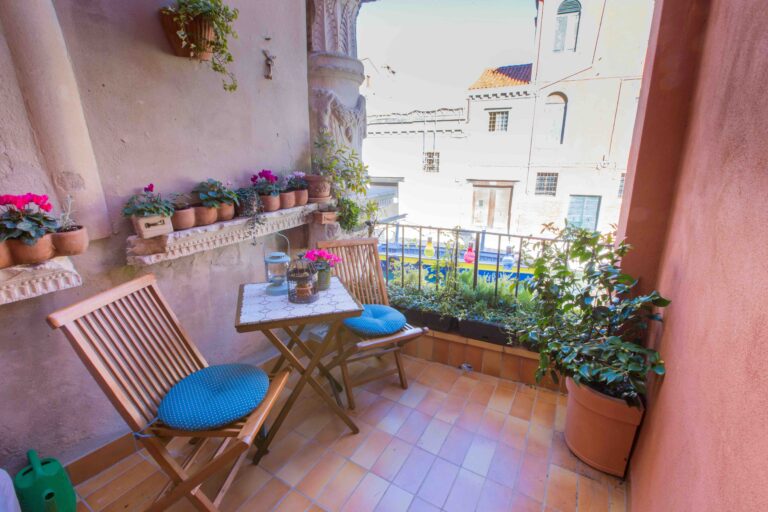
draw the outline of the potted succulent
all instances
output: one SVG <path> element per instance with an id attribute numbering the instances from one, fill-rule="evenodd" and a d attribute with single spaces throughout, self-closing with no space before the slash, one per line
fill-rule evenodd
<path id="1" fill-rule="evenodd" d="M 236 192 L 238 199 L 238 204 L 237 215 L 241 217 L 252 217 L 259 214 L 261 211 L 262 207 L 258 192 L 253 186 L 238 188 Z"/>
<path id="2" fill-rule="evenodd" d="M 135 232 L 140 238 L 147 239 L 173 232 L 171 217 L 174 213 L 173 204 L 168 200 L 162 198 L 160 194 L 154 192 L 154 184 L 151 183 L 145 187 L 141 193 L 133 195 L 124 206 L 122 213 L 126 217 L 131 219 Z"/>
<path id="3" fill-rule="evenodd" d="M 57 231 L 53 233 L 52 238 L 56 255 L 67 256 L 72 256 L 81 254 L 85 252 L 89 245 L 89 236 L 86 228 L 76 223 L 73 218 L 73 200 L 72 196 L 67 196 L 59 219 L 59 223 Z"/>
<path id="4" fill-rule="evenodd" d="M 330 252 L 319 249 L 314 249 L 307 252 L 304 257 L 308 260 L 314 262 L 317 271 L 318 285 L 318 290 L 327 290 L 330 286 L 330 282 L 332 269 L 336 264 L 341 262 L 342 258 Z"/>
<path id="5" fill-rule="evenodd" d="M 167 37 L 177 55 L 208 61 L 215 72 L 224 75 L 223 84 L 224 89 L 231 92 L 237 90 L 237 81 L 227 67 L 234 59 L 228 48 L 229 37 L 237 38 L 237 34 L 232 27 L 240 12 L 228 6 L 221 0 L 177 0 L 176 5 L 164 8 L 160 12 L 162 24 Z"/>
<path id="6" fill-rule="evenodd" d="M 308 183 L 309 195 L 309 203 L 323 203 L 330 202 L 332 195 L 338 198 L 366 194 L 369 181 L 367 166 L 364 165 L 355 151 L 348 147 L 337 144 L 331 135 L 323 132 L 315 143 L 315 150 L 312 157 L 312 174 L 305 177 Z"/>
<path id="7" fill-rule="evenodd" d="M 277 176 L 273 174 L 271 170 L 264 169 L 257 174 L 251 177 L 251 182 L 258 193 L 261 201 L 264 212 L 273 212 L 280 209 L 280 188 Z"/>
<path id="8" fill-rule="evenodd" d="M 54 248 L 51 234 L 55 232 L 58 226 L 56 219 L 49 214 L 52 208 L 47 195 L 39 195 L 29 193 L 22 195 L 8 195 L 0 196 L 0 235 L 4 240 L 15 264 L 38 264 L 50 259 L 54 256 Z"/>
<path id="9" fill-rule="evenodd" d="M 279 180 L 280 196 L 280 208 L 283 209 L 293 208 L 296 203 L 296 198 L 294 189 L 292 188 L 290 179 L 288 176 L 284 176 Z"/>
<path id="10" fill-rule="evenodd" d="M 619 262 L 631 248 L 626 242 L 614 243 L 611 236 L 573 227 L 557 230 L 550 226 L 556 237 L 554 241 L 539 243 L 540 252 L 534 263 L 534 276 L 525 283 L 534 295 L 534 310 L 519 336 L 538 347 L 540 357 L 537 380 L 549 373 L 555 381 L 564 376 L 569 391 L 566 416 L 565 439 L 569 447 L 581 460 L 602 471 L 618 476 L 624 475 L 636 431 L 643 415 L 648 373 L 664 375 L 665 368 L 658 352 L 643 346 L 642 341 L 650 320 L 662 320 L 654 308 L 666 307 L 670 302 L 655 291 L 647 294 L 633 293 L 638 280 L 622 272 Z"/>
<path id="11" fill-rule="evenodd" d="M 289 188 L 294 191 L 296 206 L 303 206 L 307 204 L 309 196 L 308 187 L 308 183 L 305 172 L 296 171 L 288 175 Z"/>
<path id="12" fill-rule="evenodd" d="M 195 211 L 192 206 L 192 200 L 190 194 L 178 193 L 171 194 L 171 201 L 174 208 L 174 212 L 171 219 L 174 230 L 178 231 L 193 228 L 196 222 L 195 215 Z"/>
<path id="13" fill-rule="evenodd" d="M 216 213 L 214 221 L 224 221 L 231 220 L 235 215 L 235 206 L 238 202 L 238 198 L 236 192 L 220 181 L 210 178 L 200 183 L 192 190 L 203 208 L 215 209 Z M 213 216 L 209 210 L 205 219 L 207 221 Z"/>

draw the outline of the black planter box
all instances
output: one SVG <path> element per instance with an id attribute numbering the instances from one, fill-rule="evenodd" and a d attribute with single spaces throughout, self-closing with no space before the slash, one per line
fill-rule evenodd
<path id="1" fill-rule="evenodd" d="M 465 337 L 488 342 L 499 345 L 508 345 L 509 337 L 503 326 L 500 324 L 476 320 L 460 320 L 458 327 L 459 334 Z"/>
<path id="2" fill-rule="evenodd" d="M 413 325 L 427 327 L 431 330 L 445 332 L 449 332 L 455 328 L 456 319 L 452 317 L 441 317 L 439 314 L 406 308 L 396 308 L 399 310 L 405 315 L 408 322 Z"/>

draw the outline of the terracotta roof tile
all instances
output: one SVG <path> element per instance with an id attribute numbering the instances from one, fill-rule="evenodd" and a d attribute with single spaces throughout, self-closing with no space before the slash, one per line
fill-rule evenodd
<path id="1" fill-rule="evenodd" d="M 528 64 L 512 65 L 486 69 L 481 76 L 469 89 L 475 89 L 494 88 L 516 86 L 529 84 L 531 80 L 532 70 L 532 64 Z"/>

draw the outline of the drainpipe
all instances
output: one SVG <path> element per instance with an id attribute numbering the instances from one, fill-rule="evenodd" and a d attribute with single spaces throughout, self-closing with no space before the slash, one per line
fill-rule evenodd
<path id="1" fill-rule="evenodd" d="M 0 17 L 30 121 L 42 156 L 60 201 L 71 195 L 75 203 L 78 221 L 88 228 L 91 239 L 105 238 L 111 235 L 111 231 L 105 198 L 76 80 L 64 38 L 52 0 L 0 0 Z"/>

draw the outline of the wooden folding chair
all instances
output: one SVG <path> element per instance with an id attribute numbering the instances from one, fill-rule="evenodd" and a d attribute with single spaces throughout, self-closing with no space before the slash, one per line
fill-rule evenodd
<path id="1" fill-rule="evenodd" d="M 257 439 L 259 431 L 287 382 L 289 371 L 283 371 L 272 378 L 267 395 L 259 407 L 247 417 L 221 428 L 208 431 L 184 431 L 174 429 L 156 420 L 159 403 L 173 385 L 192 373 L 209 365 L 179 324 L 178 320 L 160 293 L 154 275 L 146 275 L 54 313 L 46 319 L 53 329 L 61 328 L 84 364 L 131 429 L 137 439 L 170 480 L 147 510 L 164 511 L 184 496 L 200 511 L 216 511 L 250 448 Z M 177 462 L 166 447 L 173 436 L 198 439 L 190 453 Z M 201 485 L 209 478 L 231 465 L 231 469 L 212 500 L 202 492 Z M 222 442 L 218 447 L 210 446 L 214 452 L 208 462 L 197 461 L 199 468 L 192 474 L 188 471 L 205 447 L 219 438 Z"/>
<path id="2" fill-rule="evenodd" d="M 404 345 L 428 332 L 427 328 L 416 327 L 406 324 L 400 331 L 384 337 L 365 339 L 358 338 L 353 344 L 343 341 L 350 336 L 350 332 L 337 334 L 337 348 L 338 354 L 328 366 L 330 367 L 340 366 L 349 408 L 354 410 L 355 404 L 352 389 L 357 386 L 395 374 L 399 375 L 400 383 L 403 389 L 407 389 L 408 383 L 401 352 Z M 319 249 L 324 249 L 342 258 L 342 262 L 336 264 L 333 270 L 352 295 L 362 304 L 374 304 L 389 305 L 386 284 L 378 254 L 378 240 L 374 238 L 319 241 L 317 245 Z M 395 359 L 396 367 L 356 380 L 351 378 L 348 367 L 349 363 L 373 357 L 379 357 L 391 352 Z"/>

